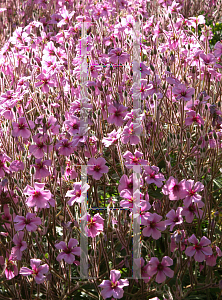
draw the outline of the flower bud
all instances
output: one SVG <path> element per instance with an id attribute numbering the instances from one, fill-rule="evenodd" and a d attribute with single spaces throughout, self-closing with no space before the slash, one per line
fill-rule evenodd
<path id="1" fill-rule="evenodd" d="M 207 111 L 208 109 L 208 107 L 206 103 L 205 108 Z"/>
<path id="2" fill-rule="evenodd" d="M 34 175 L 35 171 L 34 167 L 32 167 L 31 170 L 31 174 Z"/>
<path id="3" fill-rule="evenodd" d="M 187 137 L 189 140 L 190 136 L 190 133 L 188 131 L 187 133 Z"/>
<path id="4" fill-rule="evenodd" d="M 155 70 L 154 66 L 151 64 L 150 63 L 150 68 L 153 72 Z"/>

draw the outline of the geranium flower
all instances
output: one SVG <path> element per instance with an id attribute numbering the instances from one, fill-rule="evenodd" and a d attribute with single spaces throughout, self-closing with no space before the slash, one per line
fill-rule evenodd
<path id="1" fill-rule="evenodd" d="M 153 183 L 158 187 L 160 188 L 163 184 L 162 181 L 165 181 L 165 179 L 162 173 L 158 173 L 159 171 L 159 167 L 155 166 L 146 166 L 148 167 L 144 167 L 145 173 L 145 181 L 149 184 Z"/>
<path id="2" fill-rule="evenodd" d="M 215 44 L 214 49 L 215 49 L 214 52 L 214 56 L 216 57 L 220 57 L 222 54 L 222 43 L 219 41 Z"/>
<path id="3" fill-rule="evenodd" d="M 29 126 L 28 126 L 27 122 L 25 117 L 20 117 L 22 118 L 18 118 L 18 123 L 14 122 L 12 122 L 13 129 L 12 132 L 12 136 L 14 137 L 18 137 L 20 136 L 26 139 L 28 139 L 30 137 L 31 133 L 29 129 L 29 127 L 30 125 L 30 127 L 32 130 L 35 126 L 33 121 L 29 120 Z"/>
<path id="4" fill-rule="evenodd" d="M 20 232 L 15 234 L 13 238 L 13 241 L 16 246 L 12 248 L 12 252 L 11 253 L 14 259 L 15 258 L 17 260 L 21 260 L 22 254 L 22 252 L 27 248 L 27 244 L 24 240 L 23 242 L 24 232 L 20 231 Z"/>
<path id="5" fill-rule="evenodd" d="M 44 154 L 48 152 L 49 154 L 53 149 L 53 145 L 51 145 L 49 144 L 51 139 L 47 134 L 42 135 L 38 133 L 39 134 L 37 134 L 33 136 L 33 140 L 36 144 L 35 145 L 31 145 L 29 146 L 29 150 L 30 154 L 32 154 L 35 158 L 39 159 L 43 158 Z M 47 149 L 48 147 L 48 151 Z"/>
<path id="6" fill-rule="evenodd" d="M 10 173 L 10 169 L 7 167 L 6 163 L 7 161 L 11 161 L 11 158 L 9 157 L 4 153 L 2 154 L 0 154 L 0 178 L 3 178 L 5 175 L 5 173 Z"/>
<path id="7" fill-rule="evenodd" d="M 186 255 L 191 257 L 194 256 L 194 259 L 199 262 L 201 262 L 205 260 L 205 255 L 212 255 L 212 248 L 206 245 L 212 244 L 211 243 L 211 241 L 207 238 L 204 235 L 201 239 L 200 242 L 199 242 L 194 234 L 192 236 L 188 238 L 188 240 L 189 242 L 194 244 L 194 246 L 190 246 L 186 248 L 185 253 Z"/>
<path id="8" fill-rule="evenodd" d="M 98 180 L 102 177 L 103 173 L 108 173 L 109 169 L 105 164 L 106 164 L 106 160 L 104 158 L 100 157 L 96 159 L 95 158 L 91 158 L 88 162 L 88 174 L 94 176 L 92 177 L 96 180 Z"/>
<path id="9" fill-rule="evenodd" d="M 86 234 L 87 232 L 88 237 L 92 237 L 93 238 L 100 234 L 100 232 L 103 232 L 104 228 L 104 220 L 98 213 L 93 216 L 92 218 L 90 214 L 88 214 L 84 215 L 81 219 L 87 221 L 87 226 L 85 228 Z"/>
<path id="10" fill-rule="evenodd" d="M 36 171 L 34 175 L 34 179 L 40 179 L 44 178 L 48 176 L 50 176 L 50 172 L 48 170 L 45 166 L 51 166 L 51 160 L 46 160 L 42 161 L 41 159 L 36 159 L 35 164 L 32 166 L 34 166 Z"/>
<path id="11" fill-rule="evenodd" d="M 133 187 L 135 191 L 137 188 L 138 190 L 140 183 L 139 185 L 139 180 L 137 179 L 136 174 L 131 174 L 128 179 L 127 175 L 124 174 L 121 178 L 119 182 L 119 184 L 118 189 L 119 193 L 123 190 L 127 189 L 128 190 L 132 193 L 133 193 Z"/>
<path id="12" fill-rule="evenodd" d="M 144 260 L 141 256 L 141 258 L 134 259 L 135 265 L 136 263 L 137 268 L 140 268 L 141 270 L 141 279 L 143 279 L 145 283 L 149 282 L 150 278 L 151 278 L 147 272 L 147 271 L 149 264 L 145 265 L 144 266 L 145 262 Z M 136 281 L 137 282 L 138 282 L 137 278 Z"/>
<path id="13" fill-rule="evenodd" d="M 108 298 L 113 297 L 116 299 L 118 299 L 122 298 L 124 293 L 123 288 L 124 286 L 128 286 L 129 284 L 128 280 L 126 279 L 118 279 L 122 276 L 121 275 L 120 271 L 116 270 L 111 270 L 110 273 L 110 280 L 103 280 L 99 287 L 103 288 L 103 291 L 102 289 L 101 294 L 104 299 Z"/>
<path id="14" fill-rule="evenodd" d="M 130 125 L 126 125 L 123 130 L 122 135 L 122 136 L 121 140 L 123 144 L 127 144 L 128 142 L 132 145 L 134 145 L 138 144 L 140 140 L 139 137 L 140 134 L 142 129 L 141 128 L 141 124 L 137 123 L 131 123 Z"/>
<path id="15" fill-rule="evenodd" d="M 170 176 L 166 183 L 163 187 L 162 189 L 162 193 L 165 195 L 169 195 L 169 199 L 172 201 L 173 201 L 185 198 L 187 194 L 184 188 L 184 186 L 183 184 L 185 180 L 183 180 L 179 183 L 177 182 L 179 181 L 172 176 Z"/>
<path id="16" fill-rule="evenodd" d="M 184 203 L 183 212 L 182 210 L 182 215 L 185 216 L 186 222 L 188 223 L 192 223 L 192 221 L 193 221 L 195 214 L 197 218 L 202 218 L 203 212 L 200 208 L 202 208 L 204 205 L 205 204 L 201 201 L 199 201 L 195 203 L 191 202 L 190 204 Z"/>
<path id="17" fill-rule="evenodd" d="M 191 125 L 195 122 L 196 123 L 200 125 L 198 126 L 204 125 L 204 121 L 201 117 L 200 114 L 196 114 L 196 112 L 192 110 L 188 112 L 187 111 L 187 116 L 188 116 L 185 120 L 185 125 L 187 125 L 187 126 Z"/>
<path id="18" fill-rule="evenodd" d="M 72 198 L 68 201 L 68 205 L 72 206 L 75 203 L 80 203 L 85 200 L 85 199 L 87 192 L 87 191 L 90 187 L 86 182 L 82 188 L 82 183 L 81 181 L 79 182 L 75 182 L 73 185 L 73 190 L 68 190 L 65 196 L 67 197 L 71 197 Z"/>
<path id="19" fill-rule="evenodd" d="M 115 124 L 117 126 L 122 126 L 124 124 L 124 120 L 123 119 L 127 113 L 127 107 L 126 107 L 122 105 L 118 105 L 114 106 L 115 105 L 111 105 L 108 107 L 108 111 L 111 115 L 108 117 L 107 122 L 111 124 Z"/>
<path id="20" fill-rule="evenodd" d="M 143 195 L 138 189 L 133 193 L 132 194 L 129 190 L 125 189 L 120 192 L 120 197 L 125 198 L 125 200 L 121 200 L 120 202 L 120 206 L 124 208 L 133 208 L 133 205 L 135 202 L 138 207 L 139 205 L 140 200 L 143 196 Z M 140 199 L 139 200 L 139 201 L 136 200 Z"/>
<path id="21" fill-rule="evenodd" d="M 118 140 L 120 137 L 120 127 L 117 132 L 115 129 L 111 132 L 107 134 L 107 137 L 105 137 L 102 139 L 102 143 L 103 143 L 105 147 L 109 147 L 114 144 L 118 142 Z"/>
<path id="22" fill-rule="evenodd" d="M 37 230 L 37 226 L 41 225 L 42 224 L 41 219 L 40 217 L 36 217 L 36 214 L 34 213 L 28 213 L 27 212 L 26 217 L 17 215 L 16 216 L 13 221 L 15 223 L 14 226 L 15 230 L 18 231 L 23 230 L 26 226 L 26 230 L 30 232 L 35 231 Z"/>
<path id="23" fill-rule="evenodd" d="M 161 236 L 161 231 L 165 230 L 166 227 L 165 222 L 166 221 L 160 221 L 162 218 L 163 217 L 155 213 L 151 214 L 150 212 L 149 215 L 145 218 L 141 220 L 141 225 L 145 225 L 146 226 L 143 230 L 142 232 L 144 236 L 151 236 L 156 240 L 160 238 Z"/>
<path id="24" fill-rule="evenodd" d="M 123 52 L 121 48 L 114 48 L 116 49 L 112 49 L 109 53 L 109 57 L 110 57 L 109 61 L 114 64 L 123 64 L 129 60 L 130 55 L 125 52 Z"/>
<path id="25" fill-rule="evenodd" d="M 10 253 L 10 257 L 7 251 L 6 253 L 6 258 L 5 260 L 3 256 L 0 256 L 0 264 L 1 264 L 3 269 L 5 273 L 6 278 L 7 280 L 11 280 L 13 278 L 18 275 L 18 269 L 14 261 L 16 259 Z"/>
<path id="26" fill-rule="evenodd" d="M 68 11 L 65 6 L 64 6 L 61 12 L 61 15 L 63 19 L 57 23 L 57 27 L 61 27 L 65 25 L 69 24 L 72 18 L 75 13 L 75 11 L 72 11 L 69 15 Z"/>
<path id="27" fill-rule="evenodd" d="M 74 151 L 74 145 L 73 141 L 71 142 L 68 141 L 68 139 L 63 139 L 57 143 L 55 147 L 56 149 L 57 150 L 58 150 L 60 155 L 68 156 L 72 154 Z"/>
<path id="28" fill-rule="evenodd" d="M 72 238 L 71 238 L 68 243 L 68 245 L 63 241 L 62 241 L 59 243 L 55 244 L 55 246 L 57 249 L 61 249 L 63 251 L 56 257 L 57 261 L 61 261 L 63 259 L 69 264 L 77 263 L 77 264 L 79 263 L 75 261 L 75 255 L 80 256 L 81 247 L 76 247 L 77 244 L 78 246 L 78 242 L 76 239 Z"/>
<path id="29" fill-rule="evenodd" d="M 48 203 L 52 196 L 50 191 L 48 190 L 44 190 L 45 183 L 36 183 L 38 182 L 34 183 L 34 188 L 28 185 L 26 187 L 23 192 L 25 195 L 29 195 L 30 196 L 26 201 L 26 203 L 28 207 L 32 207 L 36 206 L 38 208 L 46 208 L 48 204 Z"/>
<path id="30" fill-rule="evenodd" d="M 178 207 L 176 211 L 176 213 L 174 209 L 171 209 L 170 212 L 169 211 L 166 215 L 166 217 L 169 219 L 165 221 L 166 226 L 170 225 L 170 231 L 172 231 L 174 227 L 175 226 L 183 223 L 183 218 L 181 214 L 181 213 L 183 209 L 182 207 Z"/>
<path id="31" fill-rule="evenodd" d="M 177 100 L 181 99 L 185 101 L 188 101 L 192 99 L 192 95 L 195 93 L 195 89 L 193 88 L 187 88 L 185 84 L 178 84 L 178 85 L 174 87 L 172 91 L 173 91 L 173 93 L 176 97 Z"/>
<path id="32" fill-rule="evenodd" d="M 51 76 L 50 73 L 47 73 L 46 70 L 43 70 L 43 73 L 37 76 L 37 78 L 39 81 L 35 83 L 36 88 L 37 87 L 40 87 L 41 85 L 41 89 L 43 93 L 49 93 L 49 87 L 54 87 L 55 85 L 56 84 L 52 81 L 50 79 Z"/>
<path id="33" fill-rule="evenodd" d="M 173 265 L 173 261 L 170 257 L 166 256 L 165 255 L 160 263 L 157 257 L 152 257 L 148 264 L 147 272 L 151 277 L 155 275 L 156 273 L 156 277 L 155 280 L 157 283 L 161 283 L 165 281 L 167 276 L 171 278 L 174 276 L 174 271 L 169 268 L 169 266 Z"/>
<path id="34" fill-rule="evenodd" d="M 222 252 L 219 247 L 218 247 L 214 245 L 212 247 L 212 253 L 213 251 L 212 255 L 208 255 L 205 257 L 206 261 L 206 265 L 213 266 L 217 265 L 216 264 L 216 261 L 218 256 L 220 257 L 222 256 Z"/>
<path id="35" fill-rule="evenodd" d="M 134 156 L 130 151 L 126 151 L 123 156 L 124 159 L 126 159 L 125 164 L 128 169 L 132 169 L 133 167 L 133 165 L 139 165 L 137 166 L 143 165 L 147 165 L 147 161 L 140 158 L 141 157 L 143 156 L 143 153 L 138 151 L 139 150 L 136 150 Z"/>
<path id="36" fill-rule="evenodd" d="M 146 67 L 144 63 L 140 62 L 142 63 L 136 62 L 138 61 L 133 61 L 133 72 L 136 72 L 138 76 L 140 76 L 141 79 L 143 79 L 147 76 L 145 75 L 149 75 L 151 74 L 147 67 Z"/>
<path id="37" fill-rule="evenodd" d="M 183 201 L 186 206 L 190 205 L 193 201 L 195 203 L 201 201 L 202 196 L 196 193 L 202 191 L 204 189 L 204 185 L 200 182 L 199 181 L 195 183 L 194 180 L 186 180 L 183 184 L 186 194 L 186 196 Z"/>
<path id="38" fill-rule="evenodd" d="M 40 265 L 41 261 L 41 259 L 30 259 L 30 264 L 32 268 L 32 270 L 26 267 L 22 267 L 20 270 L 19 274 L 26 276 L 33 275 L 37 284 L 40 284 L 44 282 L 46 278 L 47 277 L 43 275 L 49 271 L 49 266 L 46 264 Z"/>

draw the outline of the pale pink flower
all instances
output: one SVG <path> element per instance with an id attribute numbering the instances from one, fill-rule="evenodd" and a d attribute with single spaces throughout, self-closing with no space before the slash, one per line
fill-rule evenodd
<path id="1" fill-rule="evenodd" d="M 26 203 L 28 207 L 32 207 L 36 206 L 38 208 L 46 208 L 48 205 L 48 203 L 52 196 L 51 192 L 48 190 L 44 190 L 45 183 L 36 183 L 38 182 L 34 183 L 34 188 L 28 185 L 26 187 L 23 192 L 24 192 L 25 195 L 29 195 L 30 196 L 26 201 Z"/>
<path id="2" fill-rule="evenodd" d="M 163 217 L 155 213 L 151 214 L 150 212 L 149 215 L 145 218 L 141 220 L 141 224 L 146 226 L 143 230 L 142 232 L 144 236 L 151 236 L 156 240 L 160 238 L 161 236 L 161 231 L 165 230 L 166 227 L 165 222 L 166 221 L 160 221 L 162 218 Z"/>
<path id="3" fill-rule="evenodd" d="M 68 141 L 68 139 L 63 139 L 57 143 L 55 147 L 56 149 L 57 150 L 58 150 L 60 155 L 68 156 L 72 154 L 74 152 L 74 148 L 73 141 L 71 142 Z"/>
<path id="4" fill-rule="evenodd" d="M 163 187 L 162 189 L 162 193 L 165 195 L 169 195 L 169 199 L 172 201 L 173 201 L 185 198 L 186 196 L 186 192 L 184 188 L 183 183 L 186 180 L 182 180 L 179 184 L 178 181 L 178 180 L 172 176 L 170 176 L 166 183 Z"/>
<path id="5" fill-rule="evenodd" d="M 215 49 L 214 52 L 214 56 L 216 57 L 220 57 L 222 54 L 222 43 L 219 41 L 215 44 L 214 49 Z"/>
<path id="6" fill-rule="evenodd" d="M 187 111 L 187 116 L 188 116 L 185 120 L 185 125 L 187 125 L 187 126 L 191 125 L 195 122 L 196 123 L 200 125 L 198 126 L 204 125 L 204 121 L 201 117 L 200 114 L 196 114 L 196 112 L 192 110 L 188 112 Z"/>
<path id="7" fill-rule="evenodd" d="M 204 189 L 204 185 L 200 182 L 199 181 L 195 183 L 194 180 L 186 180 L 183 185 L 186 192 L 186 197 L 184 199 L 184 205 L 185 203 L 187 207 L 189 205 L 193 202 L 199 202 L 201 200 L 202 196 L 197 193 L 201 191 Z"/>
<path id="8" fill-rule="evenodd" d="M 53 149 L 53 145 L 50 145 L 51 139 L 47 134 L 44 134 L 44 135 L 37 133 L 39 134 L 37 134 L 33 136 L 33 140 L 35 144 L 29 146 L 29 150 L 30 154 L 32 154 L 35 158 L 40 159 L 44 157 L 44 153 L 45 155 L 47 152 L 47 150 L 49 154 Z"/>
<path id="9" fill-rule="evenodd" d="M 81 181 L 79 182 L 75 182 L 73 185 L 73 190 L 68 190 L 65 196 L 67 197 L 71 197 L 72 198 L 68 201 L 68 205 L 71 206 L 75 203 L 80 203 L 85 200 L 86 194 L 87 196 L 87 191 L 90 187 L 86 182 L 82 188 L 82 183 Z"/>
<path id="10" fill-rule="evenodd" d="M 127 107 L 126 107 L 122 105 L 118 105 L 114 106 L 115 105 L 111 105 L 108 107 L 108 111 L 111 115 L 108 117 L 107 122 L 111 124 L 115 124 L 117 126 L 122 126 L 124 124 L 124 120 L 123 119 L 127 113 Z"/>
<path id="11" fill-rule="evenodd" d="M 124 292 L 123 289 L 124 286 L 128 286 L 129 284 L 128 280 L 126 279 L 118 279 L 122 276 L 121 275 L 120 271 L 116 270 L 111 270 L 110 273 L 110 280 L 103 280 L 99 287 L 103 288 L 103 291 L 102 289 L 101 294 L 104 299 L 109 298 L 113 296 L 115 299 L 119 299 L 123 297 Z"/>
<path id="12" fill-rule="evenodd" d="M 178 207 L 176 211 L 176 213 L 174 209 L 171 209 L 166 215 L 166 217 L 169 219 L 165 221 L 166 226 L 170 225 L 170 231 L 172 231 L 174 227 L 175 226 L 183 223 L 183 218 L 181 214 L 181 213 L 183 209 L 182 207 Z"/>
<path id="13" fill-rule="evenodd" d="M 173 261 L 170 257 L 166 256 L 165 255 L 160 263 L 157 257 L 152 257 L 148 264 L 147 272 L 151 278 L 153 276 L 156 274 L 156 276 L 155 280 L 157 283 L 161 283 L 165 281 L 167 276 L 171 278 L 174 276 L 174 271 L 168 267 L 173 265 Z"/>
<path id="14" fill-rule="evenodd" d="M 20 270 L 19 274 L 23 275 L 24 276 L 30 276 L 30 275 L 34 276 L 35 280 L 37 284 L 40 284 L 44 282 L 46 278 L 47 277 L 43 275 L 49 272 L 49 266 L 46 264 L 40 265 L 41 261 L 41 259 L 30 259 L 30 264 L 32 268 L 32 270 L 26 267 L 22 267 Z"/>
<path id="15" fill-rule="evenodd" d="M 131 192 L 133 192 L 133 187 L 135 191 L 137 189 L 138 189 L 140 185 L 139 181 L 136 176 L 136 174 L 131 174 L 128 179 L 127 175 L 124 174 L 121 178 L 119 182 L 119 184 L 118 189 L 119 193 L 123 190 L 127 189 L 128 190 Z"/>
<path id="16" fill-rule="evenodd" d="M 24 232 L 20 231 L 20 232 L 15 234 L 13 238 L 13 242 L 16 246 L 12 248 L 12 252 L 11 253 L 14 259 L 15 258 L 17 260 L 21 260 L 22 254 L 22 252 L 27 248 L 27 244 L 24 240 L 23 242 L 24 234 Z"/>
<path id="17" fill-rule="evenodd" d="M 200 208 L 202 208 L 204 205 L 205 204 L 201 201 L 199 201 L 195 203 L 191 202 L 190 204 L 185 203 L 183 208 L 182 215 L 185 216 L 185 217 L 187 223 L 191 223 L 193 221 L 195 214 L 197 218 L 202 218 L 203 212 Z"/>
<path id="18" fill-rule="evenodd" d="M 116 49 L 112 49 L 109 53 L 109 57 L 110 57 L 109 61 L 114 64 L 123 64 L 129 60 L 130 55 L 125 52 L 123 52 L 121 48 L 114 48 Z"/>
<path id="19" fill-rule="evenodd" d="M 87 226 L 85 228 L 86 234 L 87 232 L 88 237 L 92 237 L 93 238 L 100 234 L 104 229 L 104 220 L 98 213 L 91 217 L 90 214 L 88 214 L 84 215 L 81 219 L 87 221 Z"/>
<path id="20" fill-rule="evenodd" d="M 18 275 L 18 269 L 14 261 L 15 260 L 12 255 L 11 253 L 9 257 L 9 255 L 7 251 L 6 253 L 6 258 L 5 260 L 3 256 L 0 256 L 0 265 L 1 263 L 3 270 L 4 268 L 5 275 L 7 280 L 11 280 L 13 278 Z"/>
<path id="21" fill-rule="evenodd" d="M 9 157 L 4 153 L 2 154 L 0 154 L 0 178 L 3 178 L 5 175 L 5 173 L 10 173 L 10 169 L 7 167 L 6 162 L 11 161 L 11 158 Z"/>
<path id="22" fill-rule="evenodd" d="M 25 117 L 20 117 L 22 118 L 18 118 L 18 123 L 14 122 L 12 124 L 13 127 L 12 134 L 13 137 L 18 137 L 20 136 L 27 139 L 30 137 L 31 133 L 29 129 L 29 128 L 30 125 L 31 130 L 32 129 L 35 127 L 34 122 L 30 120 L 28 122 L 29 122 L 29 126 L 28 127 L 28 125 L 26 121 Z"/>
<path id="23" fill-rule="evenodd" d="M 56 257 L 57 261 L 61 261 L 63 259 L 69 264 L 74 264 L 72 263 L 79 264 L 77 263 L 79 262 L 75 261 L 75 255 L 80 256 L 81 247 L 75 247 L 78 245 L 78 241 L 76 239 L 72 238 L 71 238 L 68 243 L 68 246 L 64 241 L 58 242 L 60 243 L 55 244 L 55 246 L 57 249 L 61 249 L 63 251 Z"/>
<path id="24" fill-rule="evenodd" d="M 211 243 L 211 241 L 207 238 L 204 235 L 201 239 L 200 242 L 199 242 L 194 234 L 192 236 L 188 238 L 188 240 L 189 242 L 194 244 L 194 246 L 190 246 L 186 248 L 185 253 L 186 255 L 191 257 L 194 256 L 194 259 L 199 262 L 201 262 L 205 260 L 205 255 L 213 255 L 212 248 L 206 245 L 212 244 Z"/>
<path id="25" fill-rule="evenodd" d="M 145 181 L 149 184 L 153 183 L 158 187 L 160 188 L 163 184 L 162 181 L 165 181 L 165 179 L 162 173 L 159 173 L 159 167 L 155 166 L 146 166 L 148 167 L 144 167 L 145 173 Z"/>
<path id="26" fill-rule="evenodd" d="M 147 165 L 148 162 L 145 160 L 141 159 L 141 158 L 143 155 L 143 153 L 138 151 L 139 150 L 136 150 L 134 156 L 130 151 L 126 151 L 123 156 L 124 159 L 126 159 L 125 164 L 128 169 L 132 169 L 133 167 L 133 165 L 138 165 L 138 166 L 142 165 L 144 165 L 142 166 Z"/>
<path id="27" fill-rule="evenodd" d="M 14 219 L 13 222 L 17 224 L 14 224 L 14 227 L 17 232 L 18 231 L 23 230 L 26 226 L 26 230 L 30 232 L 35 231 L 37 230 L 37 226 L 41 225 L 42 224 L 41 219 L 40 217 L 36 217 L 36 214 L 34 213 L 28 213 L 27 212 L 26 217 L 17 215 Z"/>
<path id="28" fill-rule="evenodd" d="M 109 169 L 105 164 L 106 164 L 106 160 L 104 158 L 100 157 L 96 159 L 95 158 L 91 158 L 88 162 L 88 174 L 94 176 L 92 177 L 96 180 L 98 180 L 102 177 L 103 173 L 108 173 Z"/>
<path id="29" fill-rule="evenodd" d="M 45 166 L 51 166 L 51 160 L 46 160 L 42 161 L 41 159 L 36 159 L 35 164 L 32 166 L 34 166 L 36 171 L 34 175 L 34 179 L 40 179 L 44 178 L 48 176 L 50 176 L 50 172 L 48 170 Z"/>
<path id="30" fill-rule="evenodd" d="M 187 88 L 185 84 L 179 84 L 175 86 L 172 91 L 173 91 L 173 93 L 176 97 L 177 100 L 181 99 L 185 101 L 188 101 L 192 99 L 192 95 L 194 94 L 195 90 L 194 88 Z"/>
<path id="31" fill-rule="evenodd" d="M 105 147 L 108 147 L 112 145 L 117 143 L 120 138 L 120 130 L 119 128 L 117 132 L 114 128 L 114 130 L 112 132 L 107 134 L 107 137 L 105 137 L 102 139 L 102 143 L 103 143 Z"/>
<path id="32" fill-rule="evenodd" d="M 139 143 L 140 139 L 139 137 L 142 129 L 141 128 L 141 124 L 132 122 L 130 125 L 126 125 L 123 130 L 122 135 L 122 136 L 121 140 L 123 144 L 127 144 L 129 142 L 131 145 L 135 145 Z"/>

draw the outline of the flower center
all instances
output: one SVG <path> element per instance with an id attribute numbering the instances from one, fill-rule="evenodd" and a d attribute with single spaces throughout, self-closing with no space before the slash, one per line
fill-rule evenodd
<path id="1" fill-rule="evenodd" d="M 157 267 L 158 271 L 162 271 L 164 268 L 164 267 L 160 262 Z"/>
<path id="2" fill-rule="evenodd" d="M 25 128 L 25 124 L 19 124 L 18 126 L 20 130 Z"/>
<path id="3" fill-rule="evenodd" d="M 195 249 L 197 250 L 201 250 L 202 248 L 203 247 L 199 245 L 195 245 Z"/>
<path id="4" fill-rule="evenodd" d="M 115 288 L 118 284 L 118 282 L 111 282 L 111 288 Z"/>
<path id="5" fill-rule="evenodd" d="M 155 172 L 153 172 L 150 174 L 150 178 L 153 178 L 154 180 L 155 176 Z"/>
<path id="6" fill-rule="evenodd" d="M 156 223 L 152 221 L 150 223 L 150 228 L 155 228 L 156 227 Z"/>
<path id="7" fill-rule="evenodd" d="M 186 91 L 182 91 L 184 92 L 181 92 L 181 96 L 186 96 Z"/>
<path id="8" fill-rule="evenodd" d="M 179 220 L 178 216 L 176 216 L 173 221 L 175 222 L 175 223 L 179 221 Z"/>
<path id="9" fill-rule="evenodd" d="M 94 166 L 94 171 L 99 172 L 101 168 L 99 165 L 95 165 L 97 166 Z"/>
<path id="10" fill-rule="evenodd" d="M 189 205 L 189 210 L 190 212 L 194 212 L 195 211 L 195 207 L 194 204 L 190 206 Z"/>

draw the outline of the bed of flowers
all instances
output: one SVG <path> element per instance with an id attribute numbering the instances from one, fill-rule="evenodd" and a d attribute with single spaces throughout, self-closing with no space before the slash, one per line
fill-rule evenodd
<path id="1" fill-rule="evenodd" d="M 161 0 L 156 1 L 134 0 L 99 1 L 51 0 L 5 1 L 0 2 L 0 299 L 12 300 L 37 299 L 100 299 L 136 299 L 169 300 L 196 299 L 214 300 L 222 298 L 222 253 L 221 249 L 222 223 L 222 76 L 221 11 L 221 1 Z"/>

